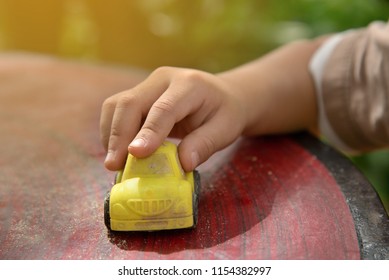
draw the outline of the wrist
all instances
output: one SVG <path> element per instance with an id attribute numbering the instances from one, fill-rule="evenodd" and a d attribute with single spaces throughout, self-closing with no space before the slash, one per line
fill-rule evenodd
<path id="1" fill-rule="evenodd" d="M 284 133 L 307 129 L 315 125 L 317 118 L 317 113 L 315 96 L 313 82 L 308 70 L 308 66 L 311 56 L 320 44 L 318 40 L 312 41 L 305 40 L 286 45 L 252 62 L 226 72 L 218 74 L 232 89 L 232 91 L 240 101 L 247 115 L 243 133 L 246 135 L 254 135 Z"/>

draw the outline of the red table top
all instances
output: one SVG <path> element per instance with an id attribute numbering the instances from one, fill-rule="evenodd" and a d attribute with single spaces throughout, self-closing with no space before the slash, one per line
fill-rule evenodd
<path id="1" fill-rule="evenodd" d="M 111 188 L 114 175 L 103 168 L 104 151 L 99 140 L 98 124 L 101 103 L 105 96 L 135 83 L 136 78 L 123 82 L 131 76 L 86 68 L 79 71 L 69 64 L 63 70 L 47 72 L 47 66 L 31 65 L 34 71 L 2 71 L 0 61 L 0 136 L 0 259 L 336 259 L 389 258 L 388 218 L 376 194 L 364 178 L 348 161 L 331 149 L 307 134 L 241 139 L 225 150 L 218 153 L 199 168 L 202 185 L 200 194 L 198 226 L 194 229 L 172 231 L 125 233 L 107 231 L 103 219 L 103 202 L 105 193 Z"/>

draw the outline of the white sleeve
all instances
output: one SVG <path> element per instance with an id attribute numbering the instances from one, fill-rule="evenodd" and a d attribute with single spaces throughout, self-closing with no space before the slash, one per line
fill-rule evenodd
<path id="1" fill-rule="evenodd" d="M 322 80 L 323 72 L 327 62 L 335 48 L 338 44 L 343 38 L 345 34 L 349 32 L 339 33 L 329 38 L 314 54 L 311 59 L 309 66 L 309 70 L 313 78 L 315 87 L 316 97 L 318 109 L 318 114 L 319 128 L 320 132 L 328 142 L 335 147 L 340 150 L 351 153 L 355 152 L 343 142 L 335 132 L 332 127 L 327 117 L 326 112 L 324 107 L 322 85 Z"/>

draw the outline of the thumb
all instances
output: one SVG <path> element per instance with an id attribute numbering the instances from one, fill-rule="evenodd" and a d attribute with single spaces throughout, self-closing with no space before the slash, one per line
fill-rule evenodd
<path id="1" fill-rule="evenodd" d="M 212 121 L 207 123 L 187 135 L 180 143 L 178 149 L 180 161 L 183 168 L 186 172 L 192 171 L 199 165 L 207 160 L 215 153 L 233 143 L 240 135 L 240 129 L 237 127 L 233 128 L 226 126 L 219 126 L 217 120 Z"/>

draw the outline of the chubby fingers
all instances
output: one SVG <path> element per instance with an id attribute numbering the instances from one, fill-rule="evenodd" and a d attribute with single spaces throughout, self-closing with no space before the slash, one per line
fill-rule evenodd
<path id="1" fill-rule="evenodd" d="M 156 70 L 144 81 L 133 89 L 119 93 L 107 99 L 103 104 L 100 123 L 101 139 L 107 151 L 107 156 L 105 162 L 106 169 L 117 170 L 123 167 L 128 153 L 129 152 L 138 157 L 144 157 L 149 155 L 158 148 L 170 133 L 175 124 L 198 109 L 201 104 L 201 100 L 196 97 L 196 91 L 190 82 L 188 77 L 196 71 L 167 67 L 163 67 Z"/>
<path id="2" fill-rule="evenodd" d="M 146 80 L 135 87 L 129 90 L 116 94 L 105 100 L 102 106 L 100 121 L 100 134 L 101 140 L 107 152 L 105 163 L 106 168 L 110 170 L 117 170 L 123 167 L 128 153 L 128 145 L 140 129 L 143 119 L 154 102 L 166 88 L 168 84 L 165 80 L 156 80 L 154 76 L 150 75 Z"/>
<path id="3" fill-rule="evenodd" d="M 185 79 L 173 80 L 164 93 L 153 103 L 149 111 L 142 127 L 128 147 L 128 151 L 136 157 L 144 157 L 149 155 L 159 147 L 162 143 L 171 133 L 174 127 L 184 119 L 191 117 L 193 124 L 193 119 L 196 119 L 195 123 L 200 124 L 207 117 L 207 113 L 203 114 L 200 113 L 204 97 L 199 93 L 197 88 L 192 86 L 193 84 L 188 81 Z"/>
<path id="4" fill-rule="evenodd" d="M 240 134 L 245 120 L 239 117 L 244 115 L 239 104 L 221 80 L 210 74 L 195 70 L 164 67 L 155 71 L 143 82 L 133 89 L 118 94 L 106 100 L 103 105 L 100 124 L 102 141 L 107 150 L 107 156 L 105 162 L 106 167 L 111 170 L 117 170 L 123 168 L 128 152 L 137 157 L 146 157 L 156 150 L 169 135 L 183 138 L 179 146 L 179 157 L 185 171 L 190 171 L 206 160 L 215 152 L 225 147 L 234 141 Z"/>

